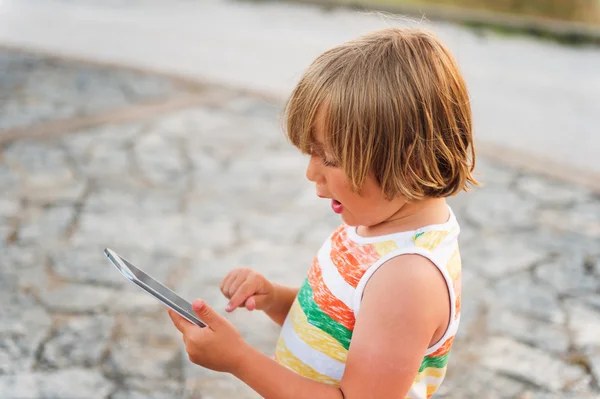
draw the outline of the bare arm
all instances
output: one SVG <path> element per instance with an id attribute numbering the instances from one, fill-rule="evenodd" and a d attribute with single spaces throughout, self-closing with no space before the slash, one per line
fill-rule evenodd
<path id="1" fill-rule="evenodd" d="M 299 288 L 288 287 L 276 284 L 273 284 L 273 298 L 268 307 L 264 309 L 264 312 L 276 323 L 282 326 L 289 311 L 299 291 Z"/>

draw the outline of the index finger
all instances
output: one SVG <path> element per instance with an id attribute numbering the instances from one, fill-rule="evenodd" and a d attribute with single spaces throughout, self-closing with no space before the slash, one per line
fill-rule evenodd
<path id="1" fill-rule="evenodd" d="M 254 290 L 251 284 L 247 281 L 241 285 L 231 298 L 226 308 L 227 311 L 231 311 L 235 309 L 243 303 L 253 294 L 254 294 Z"/>

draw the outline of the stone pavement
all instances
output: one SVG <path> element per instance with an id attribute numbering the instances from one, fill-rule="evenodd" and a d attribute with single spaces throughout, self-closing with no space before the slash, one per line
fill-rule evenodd
<path id="1" fill-rule="evenodd" d="M 0 302 L 0 396 L 4 399 L 47 398 L 193 398 L 214 399 L 258 397 L 233 378 L 189 364 L 178 333 L 171 325 L 163 306 L 121 277 L 101 254 L 105 246 L 113 249 L 190 299 L 200 296 L 222 311 L 226 302 L 217 289 L 222 277 L 234 267 L 249 266 L 282 283 L 299 285 L 319 244 L 339 221 L 304 178 L 305 159 L 285 139 L 280 127 L 280 103 L 256 95 L 211 86 L 191 89 L 164 78 L 2 51 L 0 84 L 0 141 L 16 128 L 24 135 L 3 143 L 0 155 Z M 463 322 L 440 398 L 507 398 L 538 399 L 600 398 L 600 196 L 582 188 L 479 158 L 477 169 L 485 187 L 450 200 L 463 227 L 462 244 L 464 279 Z M 271 355 L 278 330 L 263 314 L 238 311 L 228 316 L 241 330 L 248 341 Z M 125 120 L 113 121 L 108 111 L 189 96 L 197 96 L 197 105 L 154 111 Z M 52 120 L 53 130 L 30 139 L 24 127 L 36 127 L 41 132 Z M 89 127 L 89 115 L 105 114 L 104 125 Z"/>

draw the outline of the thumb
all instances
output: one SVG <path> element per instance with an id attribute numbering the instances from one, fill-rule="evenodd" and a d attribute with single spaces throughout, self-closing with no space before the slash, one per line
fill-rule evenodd
<path id="1" fill-rule="evenodd" d="M 247 300 L 245 304 L 247 309 L 250 310 L 263 310 L 266 308 L 267 302 L 267 295 L 265 295 L 258 294 L 252 296 Z"/>
<path id="2" fill-rule="evenodd" d="M 213 330 L 221 325 L 223 318 L 217 313 L 204 301 L 200 299 L 196 299 L 192 304 L 192 307 L 197 316 L 209 326 Z"/>

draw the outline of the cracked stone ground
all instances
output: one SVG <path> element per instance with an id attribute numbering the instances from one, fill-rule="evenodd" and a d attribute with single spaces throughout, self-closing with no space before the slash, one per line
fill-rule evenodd
<path id="1" fill-rule="evenodd" d="M 0 302 L 0 398 L 256 398 L 255 394 L 232 378 L 190 365 L 163 306 L 121 277 L 101 254 L 109 246 L 189 299 L 203 297 L 219 310 L 225 307 L 217 286 L 228 270 L 241 265 L 252 267 L 278 282 L 299 285 L 319 244 L 339 221 L 304 178 L 305 159 L 285 140 L 280 128 L 280 105 L 251 94 L 211 87 L 191 88 L 164 78 L 16 53 L 0 51 L 0 141 L 5 137 L 0 155 Z M 440 398 L 596 398 L 600 396 L 600 196 L 585 189 L 481 159 L 477 168 L 485 187 L 450 200 L 462 225 L 464 297 L 462 326 Z M 237 312 L 229 316 L 249 341 L 267 354 L 272 354 L 278 329 L 263 315 Z M 190 96 L 195 100 L 182 107 L 144 108 L 148 104 L 167 104 Z M 137 108 L 143 110 L 116 121 L 113 111 Z M 34 126 L 38 131 L 34 138 L 26 134 Z M 92 121 L 101 114 L 103 124 Z"/>

